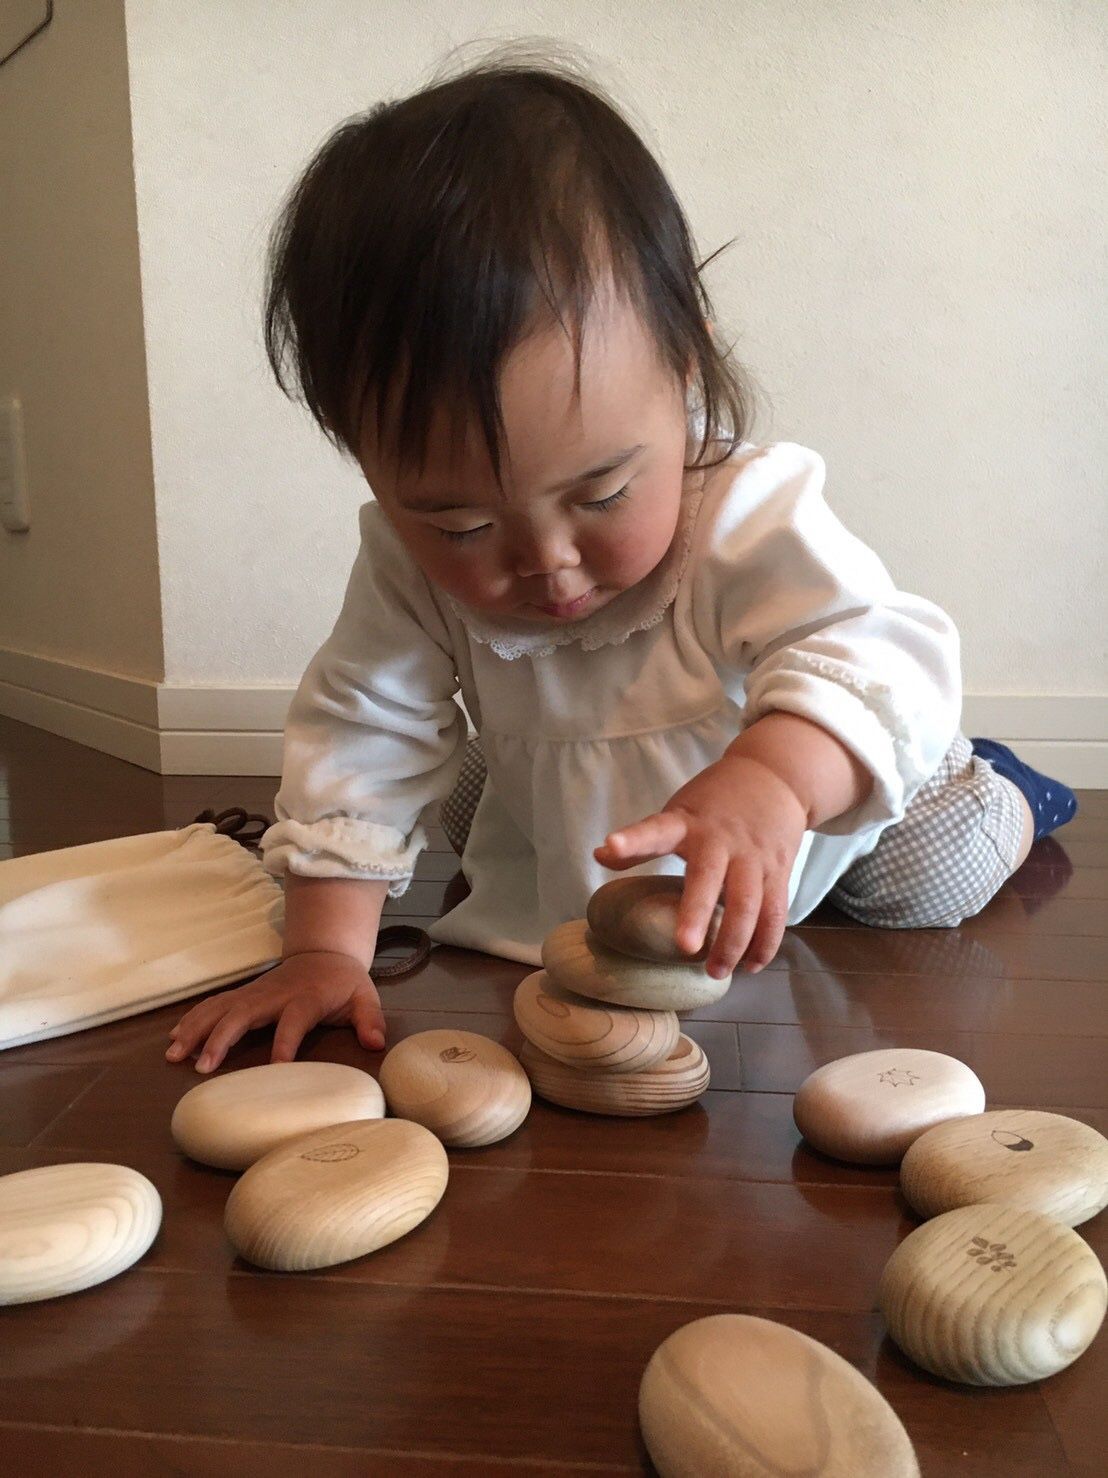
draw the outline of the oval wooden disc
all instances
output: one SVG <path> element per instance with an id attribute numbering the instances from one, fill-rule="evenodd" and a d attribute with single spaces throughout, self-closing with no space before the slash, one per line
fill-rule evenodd
<path id="1" fill-rule="evenodd" d="M 526 1038 L 546 1054 L 571 1067 L 619 1073 L 640 1072 L 670 1055 L 681 1033 L 676 1013 L 591 1003 L 556 986 L 544 969 L 526 976 L 517 989 L 512 1003 L 516 1022 Z"/>
<path id="2" fill-rule="evenodd" d="M 136 1262 L 149 1249 L 161 1225 L 162 1205 L 157 1189 L 145 1176 L 127 1166 L 83 1162 L 40 1167 L 0 1177 L 0 1305 L 38 1301 L 82 1290 L 112 1278 Z"/>
<path id="3" fill-rule="evenodd" d="M 969 1203 L 1002 1202 L 1049 1215 L 1069 1226 L 1080 1225 L 1108 1205 L 1108 1139 L 1089 1126 L 1068 1117 L 1039 1110 L 1009 1109 L 997 1110 L 934 1127 L 913 1144 L 901 1165 L 900 1181 L 907 1200 L 925 1218 Z"/>
<path id="4" fill-rule="evenodd" d="M 794 1121 L 806 1140 L 816 1149 L 832 1157 L 858 1164 L 898 1164 L 910 1144 L 933 1125 L 955 1117 L 980 1114 L 986 1103 L 983 1084 L 967 1065 L 952 1057 L 924 1049 L 890 1048 L 850 1055 L 819 1067 L 802 1083 L 794 1098 Z"/>
<path id="5" fill-rule="evenodd" d="M 585 920 L 572 920 L 553 929 L 544 939 L 541 951 L 544 968 L 559 987 L 585 997 L 644 1009 L 684 1011 L 720 1001 L 730 987 L 730 978 L 717 981 L 696 964 L 664 964 L 633 958 L 610 949 L 593 936 Z"/>
<path id="6" fill-rule="evenodd" d="M 319 1129 L 278 1146 L 253 1164 L 234 1185 L 225 1208 L 225 1230 L 236 1250 L 250 1262 L 274 1270 L 295 1271 L 332 1266 L 365 1255 L 396 1240 L 420 1224 L 438 1204 L 448 1181 L 448 1159 L 440 1140 L 420 1125 L 398 1119 L 360 1120 Z"/>
<path id="7" fill-rule="evenodd" d="M 313 1129 L 361 1118 L 372 1119 L 384 1117 L 384 1095 L 372 1075 L 351 1066 L 328 1062 L 295 1061 L 269 1064 L 222 1074 L 191 1088 L 178 1102 L 171 1121 L 171 1133 L 180 1150 L 194 1159 L 219 1168 L 242 1170 L 282 1142 Z"/>
<path id="8" fill-rule="evenodd" d="M 445 1144 L 457 1147 L 474 1147 L 496 1143 L 514 1132 L 525 1121 L 531 1105 L 531 1084 L 513 1054 L 496 1042 L 480 1034 L 452 1028 L 419 1032 L 397 1043 L 385 1057 L 380 1070 L 380 1082 L 392 1114 L 422 1124 Z"/>
<path id="9" fill-rule="evenodd" d="M 587 906 L 587 922 L 597 938 L 611 949 L 649 961 L 687 963 L 705 960 L 722 921 L 723 909 L 720 904 L 715 908 L 702 948 L 692 955 L 680 948 L 675 939 L 676 920 L 685 880 L 683 876 L 658 875 L 617 877 L 594 891 Z"/>
<path id="10" fill-rule="evenodd" d="M 699 1319 L 676 1330 L 658 1347 L 646 1368 L 639 1390 L 639 1419 L 646 1445 L 661 1478 L 705 1478 L 708 1474 L 739 1478 L 767 1478 L 771 1475 L 818 1475 L 822 1478 L 918 1478 L 919 1469 L 908 1434 L 883 1396 L 848 1362 L 826 1346 L 785 1325 L 748 1315 L 720 1314 Z"/>
<path id="11" fill-rule="evenodd" d="M 1014 1385 L 1045 1378 L 1068 1366 L 1088 1347 L 1101 1325 L 1108 1302 L 1108 1281 L 1094 1253 L 1076 1233 L 1052 1218 L 1006 1205 L 974 1205 L 941 1214 L 914 1231 L 896 1249 L 885 1268 L 879 1286 L 879 1303 L 893 1339 L 917 1364 L 940 1377 L 976 1385 Z"/>
<path id="12" fill-rule="evenodd" d="M 699 1045 L 686 1036 L 680 1035 L 676 1046 L 667 1058 L 642 1072 L 620 1074 L 576 1069 L 554 1059 L 529 1042 L 524 1043 L 520 1057 L 536 1093 L 551 1102 L 580 1111 L 621 1116 L 647 1116 L 677 1111 L 696 1101 L 708 1088 L 710 1077 L 709 1063 Z"/>

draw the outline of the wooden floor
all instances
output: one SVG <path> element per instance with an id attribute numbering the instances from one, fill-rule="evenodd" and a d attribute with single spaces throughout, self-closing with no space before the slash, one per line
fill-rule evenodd
<path id="1" fill-rule="evenodd" d="M 1108 793 L 1087 792 L 1061 843 L 1044 842 L 982 916 L 958 931 L 880 932 L 854 927 L 831 912 L 789 933 L 778 960 L 689 1023 L 711 1060 L 713 1085 L 698 1108 L 638 1122 L 580 1116 L 536 1103 L 528 1122 L 504 1144 L 452 1154 L 449 1190 L 433 1216 L 414 1233 L 369 1258 L 317 1275 L 266 1275 L 236 1260 L 222 1233 L 222 1209 L 234 1177 L 191 1164 L 174 1151 L 167 1128 L 175 1100 L 198 1080 L 191 1065 L 168 1066 L 162 1056 L 177 1007 L 5 1053 L 0 1061 L 0 1173 L 76 1159 L 124 1161 L 150 1176 L 164 1198 L 164 1229 L 143 1262 L 112 1282 L 68 1298 L 3 1310 L 0 1323 L 0 1469 L 10 1474 L 401 1475 L 649 1472 L 634 1417 L 638 1379 L 654 1347 L 677 1326 L 713 1311 L 753 1311 L 825 1340 L 878 1384 L 905 1422 L 927 1476 L 1103 1474 L 1108 1470 L 1108 1335 L 1067 1371 L 1042 1384 L 992 1392 L 947 1385 L 916 1371 L 885 1339 L 874 1294 L 885 1259 L 914 1223 L 898 1197 L 895 1173 L 838 1166 L 804 1149 L 791 1122 L 791 1093 L 817 1063 L 884 1044 L 912 1044 L 955 1054 L 982 1076 L 991 1104 L 1055 1108 L 1105 1130 L 1108 1095 Z M 160 777 L 11 721 L 0 720 L 0 845 L 14 855 L 186 824 L 205 805 L 271 810 L 274 780 Z M 393 1040 L 431 1026 L 458 1023 L 517 1046 L 509 999 L 525 968 L 468 952 L 439 949 L 417 975 L 381 985 Z M 438 832 L 397 917 L 434 917 L 456 860 Z M 306 1055 L 376 1067 L 344 1029 L 313 1036 Z M 231 1054 L 232 1069 L 265 1061 L 268 1044 L 260 1036 Z M 1107 1213 L 1080 1229 L 1104 1260 Z"/>

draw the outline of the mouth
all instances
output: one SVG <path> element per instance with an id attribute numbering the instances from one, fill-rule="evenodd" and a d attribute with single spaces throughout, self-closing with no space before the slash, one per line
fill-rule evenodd
<path id="1" fill-rule="evenodd" d="M 534 603 L 536 609 L 553 618 L 565 618 L 573 616 L 581 612 L 596 593 L 594 587 L 572 601 L 547 604 Z"/>

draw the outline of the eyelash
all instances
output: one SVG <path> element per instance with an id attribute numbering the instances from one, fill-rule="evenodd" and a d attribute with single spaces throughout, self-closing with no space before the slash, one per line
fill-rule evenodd
<path id="1" fill-rule="evenodd" d="M 629 484 L 602 500 L 580 506 L 591 510 L 605 512 L 611 510 L 616 504 L 629 496 Z M 485 525 L 471 530 L 458 531 L 439 528 L 437 531 L 446 539 L 456 541 L 464 540 L 482 532 L 489 526 Z"/>

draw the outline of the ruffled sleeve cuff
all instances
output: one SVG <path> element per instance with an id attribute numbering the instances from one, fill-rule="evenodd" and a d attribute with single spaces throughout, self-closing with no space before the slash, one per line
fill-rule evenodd
<path id="1" fill-rule="evenodd" d="M 279 821 L 266 831 L 260 841 L 264 868 L 277 877 L 289 871 L 298 876 L 390 880 L 388 897 L 399 898 L 408 890 L 419 854 L 429 841 L 422 825 L 415 825 L 409 838 L 396 827 L 348 816 L 331 816 L 309 823 L 289 819 Z"/>

